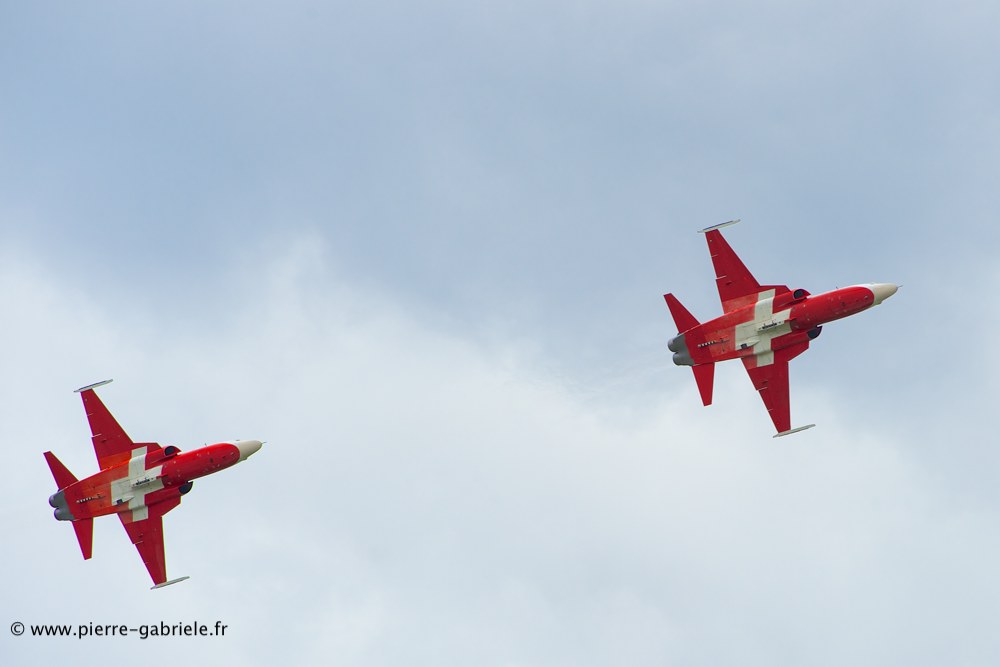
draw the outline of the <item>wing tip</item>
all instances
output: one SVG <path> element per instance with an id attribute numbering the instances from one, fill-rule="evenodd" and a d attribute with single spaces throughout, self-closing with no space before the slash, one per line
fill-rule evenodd
<path id="1" fill-rule="evenodd" d="M 186 580 L 190 578 L 189 576 L 184 576 L 177 578 L 157 584 L 151 587 L 150 590 L 153 590 L 165 587 Z"/>
<path id="2" fill-rule="evenodd" d="M 706 233 L 739 223 L 742 220 L 738 218 L 732 220 L 707 227 L 698 231 L 698 233 Z"/>
<path id="3" fill-rule="evenodd" d="M 114 379 L 108 379 L 106 380 L 100 381 L 74 390 L 74 393 L 81 393 L 111 383 Z"/>
<path id="4" fill-rule="evenodd" d="M 812 428 L 816 426 L 816 424 L 809 424 L 804 426 L 793 428 L 776 434 L 771 437 L 776 438 L 781 437 L 789 435 Z"/>

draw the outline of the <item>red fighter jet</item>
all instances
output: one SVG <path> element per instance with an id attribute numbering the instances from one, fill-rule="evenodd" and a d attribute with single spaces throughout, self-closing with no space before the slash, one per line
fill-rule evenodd
<path id="1" fill-rule="evenodd" d="M 898 286 L 890 283 L 875 283 L 850 286 L 813 296 L 803 289 L 791 290 L 783 285 L 760 285 L 729 245 L 718 230 L 740 221 L 734 220 L 704 229 L 715 271 L 717 285 L 724 312 L 723 316 L 700 324 L 672 294 L 663 295 L 680 333 L 667 343 L 675 364 L 691 366 L 704 404 L 711 405 L 715 362 L 740 358 L 762 398 L 778 433 L 775 438 L 816 426 L 812 424 L 792 429 L 790 422 L 788 364 L 790 360 L 807 350 L 810 342 L 820 335 L 822 324 L 852 315 L 876 305 L 896 293 Z"/>
<path id="2" fill-rule="evenodd" d="M 239 440 L 214 444 L 183 453 L 175 446 L 162 447 L 156 443 L 134 443 L 94 392 L 95 388 L 112 382 L 108 380 L 75 390 L 81 395 L 92 433 L 92 438 L 101 471 L 80 481 L 50 452 L 43 453 L 59 490 L 48 499 L 57 520 L 71 521 L 85 559 L 90 559 L 92 554 L 93 517 L 116 514 L 136 547 L 153 581 L 155 589 L 185 580 L 187 576 L 167 581 L 162 526 L 162 516 L 180 504 L 182 496 L 191 490 L 194 479 L 214 473 L 246 459 L 261 448 L 263 442 L 256 440 Z"/>

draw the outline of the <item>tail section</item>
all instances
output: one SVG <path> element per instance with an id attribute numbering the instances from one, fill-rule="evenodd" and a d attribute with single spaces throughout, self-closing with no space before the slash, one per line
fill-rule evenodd
<path id="1" fill-rule="evenodd" d="M 679 334 L 668 343 L 668 349 L 674 352 L 673 360 L 676 365 L 686 365 L 692 368 L 703 404 L 708 407 L 712 402 L 714 379 L 714 363 L 706 363 L 698 364 L 693 360 L 688 348 L 685 333 L 698 326 L 699 322 L 680 302 L 673 294 L 664 294 L 665 300 L 677 327 Z"/>
<path id="2" fill-rule="evenodd" d="M 74 519 L 72 512 L 68 507 L 63 490 L 79 480 L 64 466 L 52 452 L 45 452 L 44 455 L 58 488 L 57 492 L 50 497 L 49 502 L 55 509 L 55 517 L 60 520 L 70 520 L 72 524 L 84 558 L 89 560 L 92 556 L 93 518 Z"/>

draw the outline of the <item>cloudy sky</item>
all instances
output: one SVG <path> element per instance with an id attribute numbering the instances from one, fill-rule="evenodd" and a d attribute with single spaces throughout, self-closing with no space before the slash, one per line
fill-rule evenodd
<path id="1" fill-rule="evenodd" d="M 0 296 L 4 304 L 0 437 L 3 453 L 0 651 L 5 663 L 221 660 L 243 664 L 432 665 L 995 665 L 1000 658 L 1000 539 L 994 418 L 1000 357 L 985 334 L 997 329 L 1000 90 L 996 3 L 870 2 L 854 6 L 793 2 L 422 2 L 328 2 L 0 3 Z M 833 325 L 792 368 L 792 421 L 819 427 L 779 441 L 740 364 L 718 368 L 714 406 L 702 409 L 690 371 L 673 367 L 665 343 L 675 332 L 661 295 L 671 290 L 701 319 L 720 312 L 701 227 L 742 217 L 725 235 L 760 280 L 818 291 L 860 282 L 900 282 L 900 293 L 875 310 Z M 192 579 L 157 592 L 117 520 L 96 521 L 93 559 L 84 563 L 69 527 L 53 521 L 46 499 L 55 488 L 41 453 L 51 449 L 80 477 L 97 470 L 76 388 L 112 376 L 100 394 L 133 438 L 190 448 L 233 437 L 267 440 L 259 455 L 202 481 L 165 520 L 168 574 Z M 224 638 L 48 640 L 9 634 L 10 623 L 146 624 L 220 621 L 230 626 Z"/>

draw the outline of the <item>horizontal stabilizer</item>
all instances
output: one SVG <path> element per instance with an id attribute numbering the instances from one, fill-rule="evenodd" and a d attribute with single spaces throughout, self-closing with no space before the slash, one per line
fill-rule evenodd
<path id="1" fill-rule="evenodd" d="M 714 379 L 714 373 L 715 363 L 704 364 L 692 366 L 695 378 L 704 407 L 712 404 L 712 399 Z"/>
<path id="2" fill-rule="evenodd" d="M 90 559 L 92 555 L 93 521 L 92 517 L 78 520 L 71 522 L 82 551 L 83 557 L 86 560 Z"/>
<path id="3" fill-rule="evenodd" d="M 677 327 L 678 333 L 683 333 L 693 328 L 699 324 L 698 320 L 685 308 L 673 294 L 669 293 L 664 295 L 665 300 Z"/>
<path id="4" fill-rule="evenodd" d="M 52 452 L 45 452 L 44 455 L 58 488 L 56 489 L 61 490 L 78 481 L 76 477 L 62 464 Z"/>
<path id="5" fill-rule="evenodd" d="M 185 576 L 177 578 L 158 584 L 151 587 L 151 590 L 162 588 L 176 583 L 189 579 L 189 576 Z"/>

